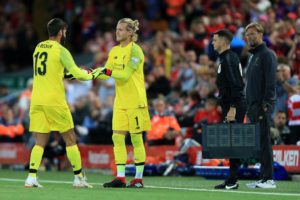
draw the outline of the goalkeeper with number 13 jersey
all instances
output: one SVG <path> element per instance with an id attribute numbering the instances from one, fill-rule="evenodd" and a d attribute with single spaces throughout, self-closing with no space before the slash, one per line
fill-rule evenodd
<path id="1" fill-rule="evenodd" d="M 49 137 L 51 131 L 57 131 L 61 133 L 66 145 L 66 152 L 74 171 L 74 187 L 81 187 L 91 188 L 92 186 L 88 184 L 83 176 L 80 152 L 76 143 L 76 137 L 74 131 L 74 126 L 72 117 L 66 101 L 65 89 L 63 84 L 64 72 L 64 67 L 76 78 L 80 80 L 91 80 L 97 78 L 100 72 L 95 72 L 91 74 L 87 74 L 78 68 L 73 59 L 70 53 L 63 45 L 66 37 L 67 25 L 62 19 L 54 18 L 48 22 L 47 26 L 49 38 L 48 40 L 41 42 L 37 45 L 33 55 L 33 76 L 34 76 L 31 102 L 30 107 L 30 130 L 35 135 L 36 143 L 31 152 L 29 167 L 29 173 L 24 186 L 28 188 L 37 187 L 43 187 L 38 183 L 36 174 L 42 159 L 45 147 L 48 141 Z"/>

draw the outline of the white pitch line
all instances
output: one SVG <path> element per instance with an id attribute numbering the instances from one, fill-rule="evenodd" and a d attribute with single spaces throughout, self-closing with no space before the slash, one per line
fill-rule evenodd
<path id="1" fill-rule="evenodd" d="M 151 186 L 146 186 L 146 188 L 166 189 L 173 190 L 178 190 L 195 191 L 212 192 L 228 192 L 242 194 L 249 194 L 266 195 L 283 196 L 295 196 L 300 197 L 300 194 L 294 193 L 285 193 L 267 192 L 256 192 L 233 190 L 218 190 L 210 189 L 192 188 L 183 188 L 169 187 Z M 255 190 L 264 190 L 258 188 Z"/>
<path id="2" fill-rule="evenodd" d="M 232 193 L 243 194 L 249 194 L 264 195 L 283 196 L 293 196 L 300 197 L 300 194 L 294 193 L 288 193 L 268 192 L 259 192 L 232 190 L 215 190 L 211 189 L 191 188 L 186 188 L 172 187 L 154 186 L 150 186 L 148 185 L 144 187 L 146 188 L 161 189 L 177 190 L 192 191 L 212 192 L 224 192 L 228 193 L 228 192 Z M 46 183 L 65 184 L 71 184 L 74 182 L 70 181 L 60 181 L 46 180 L 42 180 L 41 183 Z M 13 182 L 23 182 L 25 181 L 21 179 L 1 178 L 0 177 L 0 181 Z M 89 184 L 94 185 L 102 185 L 104 184 L 98 183 L 90 183 L 89 181 Z M 264 190 L 262 189 L 256 189 L 259 190 Z"/>

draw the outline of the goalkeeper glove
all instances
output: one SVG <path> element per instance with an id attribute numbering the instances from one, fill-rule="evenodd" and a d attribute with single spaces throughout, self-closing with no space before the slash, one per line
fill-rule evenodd
<path id="1" fill-rule="evenodd" d="M 112 70 L 108 69 L 103 67 L 104 68 L 99 67 L 101 68 L 98 68 L 94 70 L 93 69 L 92 76 L 93 74 L 93 79 L 97 79 L 100 75 L 104 74 L 108 76 L 111 76 Z"/>
<path id="2" fill-rule="evenodd" d="M 111 76 L 112 72 L 112 70 L 106 68 L 102 68 L 104 69 L 102 70 L 103 74 L 108 75 L 106 76 Z"/>

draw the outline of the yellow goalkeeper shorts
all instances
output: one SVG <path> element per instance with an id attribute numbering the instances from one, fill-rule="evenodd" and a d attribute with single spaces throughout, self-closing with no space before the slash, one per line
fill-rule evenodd
<path id="1" fill-rule="evenodd" d="M 35 105 L 30 107 L 30 114 L 29 112 L 30 120 L 30 125 L 29 129 L 31 132 L 42 133 L 49 133 L 52 131 L 58 131 L 61 133 L 63 133 L 75 127 L 74 126 L 74 125 L 71 113 L 68 107 L 46 106 L 39 105 Z"/>
<path id="2" fill-rule="evenodd" d="M 113 131 L 127 131 L 130 133 L 137 133 L 149 130 L 151 129 L 151 123 L 149 114 L 148 109 L 147 107 L 143 108 L 131 109 L 114 109 L 113 114 L 113 118 L 112 127 Z"/>

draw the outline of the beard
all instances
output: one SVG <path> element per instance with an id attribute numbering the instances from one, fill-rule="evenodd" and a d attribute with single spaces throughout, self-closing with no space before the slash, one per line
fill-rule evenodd
<path id="1" fill-rule="evenodd" d="M 249 42 L 248 41 L 248 45 L 252 48 L 254 48 L 259 45 L 255 42 L 253 41 Z"/>
<path id="2" fill-rule="evenodd" d="M 125 40 L 124 37 L 118 36 L 120 37 L 116 37 L 117 42 L 121 42 Z"/>
<path id="3" fill-rule="evenodd" d="M 65 46 L 66 40 L 66 36 L 64 34 L 61 38 L 61 42 L 60 40 L 61 45 Z"/>

